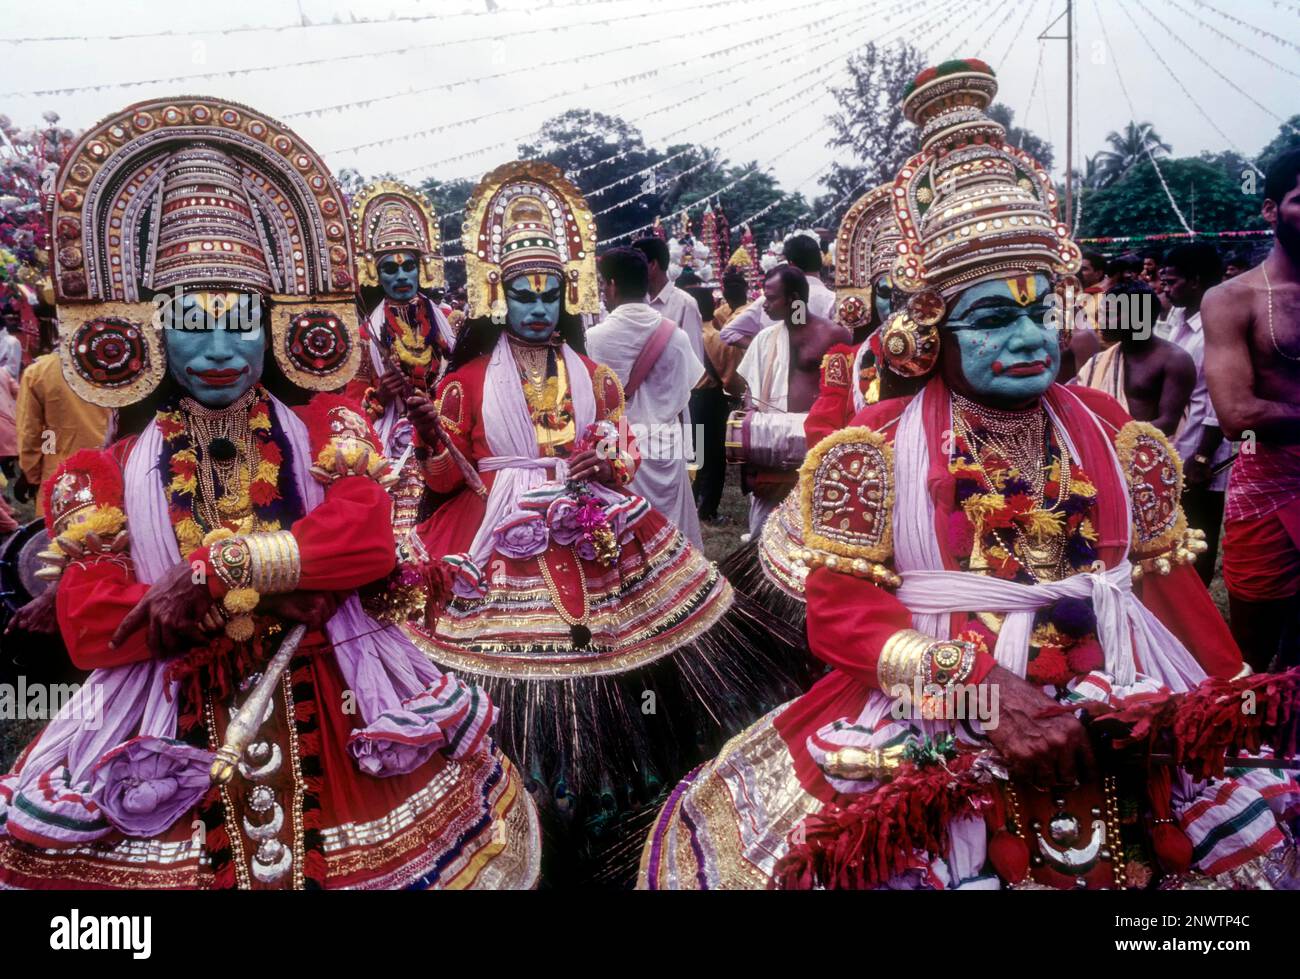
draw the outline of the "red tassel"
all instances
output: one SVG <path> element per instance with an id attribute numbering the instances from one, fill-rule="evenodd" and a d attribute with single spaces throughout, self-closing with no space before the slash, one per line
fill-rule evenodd
<path id="1" fill-rule="evenodd" d="M 1029 875 L 1030 857 L 1029 848 L 1025 841 L 1006 830 L 1000 830 L 993 835 L 988 845 L 988 856 L 1000 878 L 1008 884 L 1014 884 L 1022 881 Z"/>
<path id="2" fill-rule="evenodd" d="M 1193 857 L 1193 846 L 1186 834 L 1173 822 L 1172 805 L 1172 779 L 1170 767 L 1158 765 L 1148 775 L 1148 792 L 1152 813 L 1155 820 L 1151 833 L 1153 848 L 1159 863 L 1166 873 L 1173 874 L 1185 873 L 1191 868 Z"/>

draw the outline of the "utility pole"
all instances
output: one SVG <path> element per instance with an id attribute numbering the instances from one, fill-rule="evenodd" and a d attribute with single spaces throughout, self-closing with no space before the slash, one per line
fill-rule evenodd
<path id="1" fill-rule="evenodd" d="M 1065 196 L 1064 222 L 1068 228 L 1073 228 L 1074 198 L 1073 176 L 1074 98 L 1074 15 L 1073 0 L 1066 0 L 1065 11 L 1051 22 L 1042 34 L 1038 36 L 1038 40 L 1065 40 L 1067 47 L 1066 66 L 1067 70 L 1066 153 Z M 1047 33 L 1060 22 L 1063 17 L 1066 22 L 1064 35 L 1052 35 Z"/>

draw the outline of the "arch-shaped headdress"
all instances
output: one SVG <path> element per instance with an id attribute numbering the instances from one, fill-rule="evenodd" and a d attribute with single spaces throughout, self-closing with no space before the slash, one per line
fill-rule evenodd
<path id="1" fill-rule="evenodd" d="M 353 242 L 358 261 L 359 285 L 378 286 L 377 263 L 382 254 L 400 250 L 418 253 L 420 286 L 424 288 L 442 288 L 446 285 L 438 221 L 433 206 L 423 193 L 403 183 L 392 180 L 378 180 L 367 185 L 353 198 L 351 211 Z"/>
<path id="2" fill-rule="evenodd" d="M 566 310 L 571 313 L 599 313 L 596 266 L 596 221 L 580 192 L 551 164 L 534 161 L 516 161 L 496 168 L 484 177 L 467 203 L 463 235 L 467 280 L 467 316 L 505 315 L 504 281 L 528 272 L 550 272 L 559 275 L 566 288 Z"/>
<path id="3" fill-rule="evenodd" d="M 993 69 L 978 59 L 961 59 L 924 70 L 910 85 L 903 102 L 905 117 L 920 128 L 922 150 L 906 162 L 895 179 L 892 191 L 895 217 L 901 236 L 892 282 L 896 288 L 911 294 L 907 309 L 893 314 L 881 339 L 886 360 L 896 372 L 912 376 L 927 372 L 937 360 L 939 341 L 937 329 L 947 315 L 947 303 L 971 285 L 1003 278 L 1045 273 L 1054 278 L 1074 275 L 1080 265 L 1080 251 L 1056 216 L 1057 196 L 1047 170 L 1025 152 L 1005 144 L 1005 129 L 986 114 L 998 87 Z"/>
<path id="4" fill-rule="evenodd" d="M 836 320 L 851 331 L 871 321 L 874 279 L 883 273 L 890 273 L 898 256 L 898 246 L 901 236 L 894 217 L 892 184 L 884 184 L 871 189 L 856 200 L 842 218 L 836 237 L 835 266 Z"/>
<path id="5" fill-rule="evenodd" d="M 355 266 L 343 197 L 321 158 L 288 128 L 248 107 L 222 99 L 188 96 L 140 102 L 104 119 L 83 133 L 57 173 L 52 210 L 55 284 L 63 371 L 74 391 L 91 402 L 116 408 L 142 399 L 156 387 L 166 369 L 154 297 L 176 287 L 257 292 L 270 308 L 271 347 L 281 368 L 292 381 L 310 390 L 329 390 L 347 383 L 361 360 L 354 296 Z"/>

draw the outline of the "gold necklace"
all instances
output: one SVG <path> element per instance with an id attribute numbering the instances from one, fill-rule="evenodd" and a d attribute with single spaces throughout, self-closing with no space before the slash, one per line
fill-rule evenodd
<path id="1" fill-rule="evenodd" d="M 1273 298 L 1273 291 L 1265 263 L 1261 263 L 1260 267 L 1264 278 L 1267 294 L 1267 325 L 1270 338 L 1274 350 L 1281 356 L 1293 362 L 1300 362 L 1300 356 L 1292 356 L 1281 349 L 1276 338 L 1274 327 Z"/>
<path id="2" fill-rule="evenodd" d="M 209 531 L 220 527 L 227 518 L 243 517 L 248 506 L 248 492 L 253 473 L 253 460 L 256 456 L 255 440 L 248 421 L 251 408 L 257 399 L 255 387 L 227 408 L 211 409 L 190 398 L 183 398 L 179 405 L 186 431 L 197 457 L 196 476 L 199 491 L 195 494 L 194 511 L 201 524 Z"/>

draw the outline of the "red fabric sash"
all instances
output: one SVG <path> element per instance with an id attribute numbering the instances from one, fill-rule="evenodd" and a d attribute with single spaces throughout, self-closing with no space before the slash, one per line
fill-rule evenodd
<path id="1" fill-rule="evenodd" d="M 630 401 L 635 393 L 647 377 L 672 337 L 672 331 L 678 328 L 674 321 L 663 318 L 657 329 L 653 332 L 633 364 L 628 381 L 624 388 L 625 401 Z"/>

